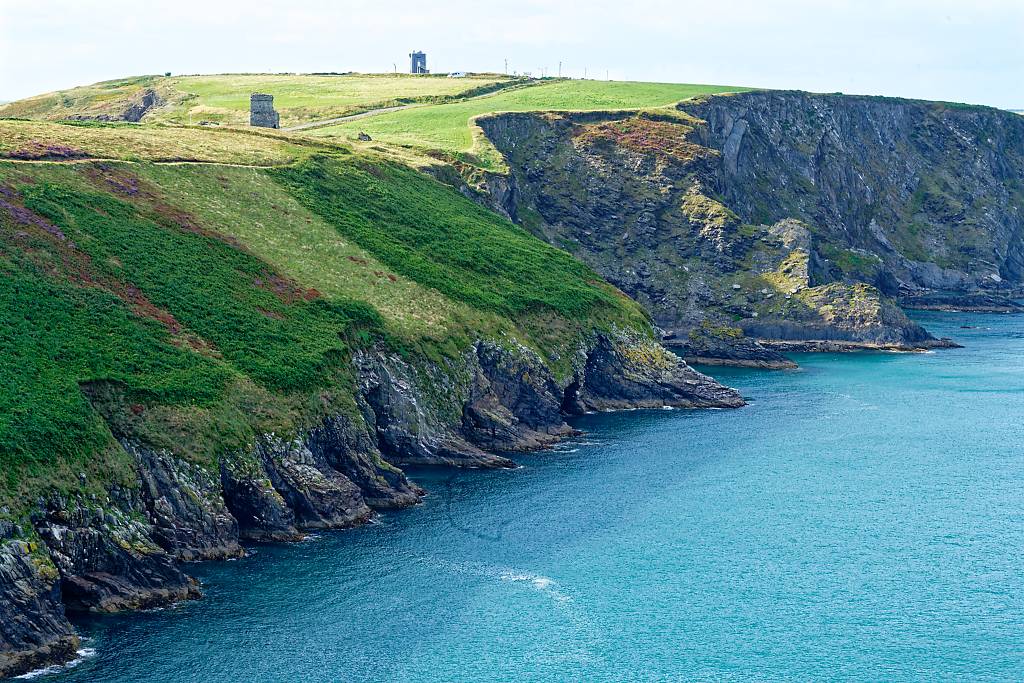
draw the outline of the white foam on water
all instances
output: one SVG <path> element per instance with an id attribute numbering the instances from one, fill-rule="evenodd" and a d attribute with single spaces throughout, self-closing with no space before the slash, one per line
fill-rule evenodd
<path id="1" fill-rule="evenodd" d="M 582 661 L 601 660 L 608 649 L 604 633 L 596 625 L 585 609 L 573 600 L 572 596 L 562 589 L 556 580 L 544 575 L 522 570 L 470 561 L 464 562 L 454 562 L 429 556 L 421 558 L 429 564 L 454 573 L 474 575 L 524 587 L 543 595 L 550 600 L 553 607 L 565 616 L 578 636 L 578 651 L 571 656 Z"/>
<path id="2" fill-rule="evenodd" d="M 555 581 L 549 577 L 528 573 L 524 573 L 512 571 L 503 571 L 499 576 L 503 581 L 514 582 L 523 582 L 528 584 L 535 589 L 547 594 L 555 601 L 561 603 L 571 602 L 571 597 L 559 590 Z"/>
<path id="3" fill-rule="evenodd" d="M 85 647 L 76 651 L 76 658 L 62 665 L 53 665 L 31 671 L 14 678 L 25 680 L 33 679 L 42 676 L 52 675 L 75 667 L 96 654 L 96 649 Z"/>

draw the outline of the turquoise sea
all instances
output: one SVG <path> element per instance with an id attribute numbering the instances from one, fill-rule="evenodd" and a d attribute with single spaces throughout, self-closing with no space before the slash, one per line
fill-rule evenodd
<path id="1" fill-rule="evenodd" d="M 357 530 L 323 534 L 299 545 L 263 545 L 245 560 L 192 566 L 205 585 L 206 599 L 161 611 L 80 622 L 92 655 L 73 668 L 37 680 L 106 682 L 251 681 L 860 681 L 1024 681 L 1024 317 L 923 313 L 917 317 L 935 333 L 954 337 L 967 348 L 924 354 L 805 355 L 799 371 L 710 370 L 742 391 L 751 404 L 737 411 L 643 411 L 589 416 L 576 423 L 588 434 L 552 452 L 517 456 L 523 467 L 514 471 L 414 472 L 431 493 L 425 504 Z"/>

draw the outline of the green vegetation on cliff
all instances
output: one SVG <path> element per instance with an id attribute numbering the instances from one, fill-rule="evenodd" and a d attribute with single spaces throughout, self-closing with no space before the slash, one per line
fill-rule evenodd
<path id="1" fill-rule="evenodd" d="M 350 353 L 359 346 L 379 342 L 416 357 L 460 354 L 477 338 L 524 343 L 552 359 L 588 330 L 616 325 L 650 333 L 644 312 L 584 266 L 428 176 L 370 155 L 332 146 L 295 144 L 270 136 L 215 130 L 147 127 L 92 127 L 9 121 L 2 124 L 19 141 L 0 149 L 0 155 L 33 142 L 75 152 L 58 160 L 0 160 L 0 434 L 0 499 L 10 502 L 56 471 L 66 484 L 77 480 L 77 472 L 125 468 L 107 422 L 111 419 L 156 443 L 168 443 L 201 461 L 242 446 L 262 431 L 288 431 L 331 407 L 351 406 Z M 168 158 L 132 145 L 136 133 L 180 159 L 183 145 L 191 162 L 118 161 L 110 157 Z M 266 153 L 268 169 L 262 164 L 232 164 L 246 155 Z"/>

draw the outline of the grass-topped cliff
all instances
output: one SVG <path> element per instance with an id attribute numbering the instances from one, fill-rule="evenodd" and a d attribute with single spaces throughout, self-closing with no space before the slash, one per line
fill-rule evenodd
<path id="1" fill-rule="evenodd" d="M 664 107 L 701 94 L 743 91 L 747 88 L 711 85 L 552 79 L 524 79 L 492 74 L 472 74 L 463 78 L 448 78 L 444 75 L 370 74 L 231 74 L 204 76 L 149 76 L 109 81 L 38 96 L 0 106 L 0 116 L 41 120 L 88 119 L 141 121 L 145 123 L 247 125 L 250 93 L 265 92 L 274 95 L 282 127 L 328 123 L 342 116 L 351 119 L 309 129 L 307 134 L 345 143 L 356 142 L 360 132 L 368 133 L 376 143 L 410 148 L 414 153 L 441 152 L 490 170 L 502 170 L 504 162 L 472 121 L 479 115 L 500 111 L 609 110 Z"/>
<path id="2" fill-rule="evenodd" d="M 509 466 L 505 452 L 544 447 L 572 432 L 565 416 L 620 407 L 740 407 L 740 395 L 689 367 L 659 344 L 652 319 L 697 357 L 775 366 L 787 362 L 750 338 L 907 348 L 936 342 L 902 313 L 892 297 L 924 288 L 987 287 L 1010 293 L 1024 272 L 1020 200 L 1024 129 L 991 110 L 867 98 L 762 92 L 712 86 L 471 77 L 249 75 L 126 79 L 10 103 L 0 116 L 0 676 L 72 656 L 76 641 L 63 609 L 105 611 L 154 606 L 197 594 L 177 561 L 237 556 L 245 539 L 294 540 L 306 529 L 340 528 L 367 521 L 373 510 L 412 504 L 424 493 L 399 469 L 406 465 Z M 320 127 L 268 132 L 243 126 L 250 91 L 273 93 L 285 125 L 320 122 Z M 327 126 L 324 120 L 362 112 L 367 116 Z"/>
<path id="3" fill-rule="evenodd" d="M 238 127 L 90 120 L 59 121 L 0 119 L 0 677 L 72 658 L 78 643 L 64 609 L 105 612 L 151 607 L 199 595 L 178 561 L 236 557 L 242 540 L 297 540 L 305 529 L 342 528 L 367 521 L 375 510 L 411 505 L 424 494 L 398 467 L 407 465 L 510 466 L 506 451 L 542 448 L 571 433 L 566 414 L 633 407 L 736 407 L 744 403 L 737 393 L 698 373 L 659 345 L 646 312 L 587 266 L 460 193 L 461 178 L 418 153 Z M 12 109 L 44 119 L 62 109 L 33 111 L 22 102 Z M 449 183 L 401 162 L 412 157 Z M 102 97 L 81 104 L 77 116 L 89 116 Z M 444 90 L 455 82 L 422 79 Z M 298 93 L 285 106 L 306 107 Z M 420 90 L 414 97 L 449 97 Z"/>
<path id="4" fill-rule="evenodd" d="M 240 132 L 5 122 L 1 157 L 19 157 L 36 142 L 62 150 L 61 161 L 0 161 L 0 266 L 4 271 L 0 316 L 4 320 L 0 437 L 4 497 L 9 503 L 56 463 L 62 475 L 100 466 L 95 454 L 114 451 L 109 432 L 89 402 L 89 386 L 99 382 L 116 384 L 141 417 L 160 414 L 142 429 L 172 432 L 193 430 L 193 422 L 211 421 L 189 436 L 194 453 L 244 446 L 246 435 L 294 427 L 318 392 L 347 386 L 344 364 L 354 349 L 380 340 L 400 353 L 455 357 L 479 337 L 527 344 L 567 372 L 558 360 L 577 335 L 594 326 L 646 329 L 645 314 L 586 267 L 427 176 L 369 155 Z M 265 404 L 259 413 L 247 415 L 242 405 Z M 146 157 L 184 159 L 189 162 L 153 163 Z"/>
<path id="5" fill-rule="evenodd" d="M 886 98 L 765 91 L 701 97 L 679 103 L 673 111 L 496 114 L 477 121 L 509 163 L 512 179 L 503 195 L 506 211 L 531 231 L 577 256 L 643 304 L 662 328 L 693 357 L 781 365 L 785 362 L 748 347 L 739 332 L 781 348 L 920 347 L 938 343 L 901 311 L 896 299 L 934 290 L 992 294 L 1008 310 L 1024 279 L 1024 245 L 1021 206 L 1024 172 L 1024 125 L 1018 116 L 991 108 Z"/>

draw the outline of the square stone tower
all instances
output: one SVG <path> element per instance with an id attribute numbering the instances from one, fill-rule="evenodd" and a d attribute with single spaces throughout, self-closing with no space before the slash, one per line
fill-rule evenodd
<path id="1" fill-rule="evenodd" d="M 421 51 L 415 51 L 409 54 L 411 62 L 410 73 L 415 74 L 425 74 L 429 73 L 426 67 L 426 54 Z"/>
<path id="2" fill-rule="evenodd" d="M 252 93 L 250 100 L 250 125 L 256 127 L 279 128 L 279 113 L 274 110 L 273 103 L 273 96 L 268 94 Z"/>

